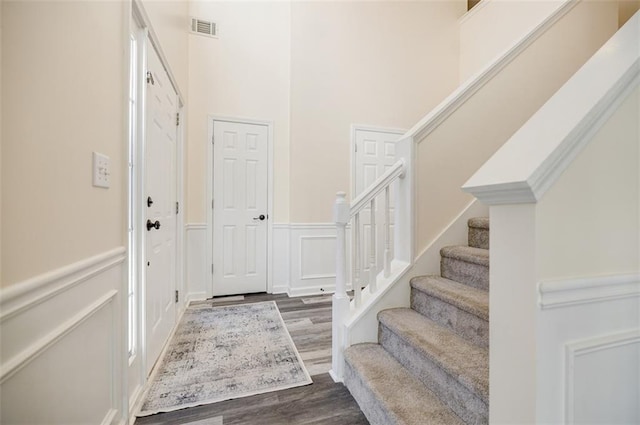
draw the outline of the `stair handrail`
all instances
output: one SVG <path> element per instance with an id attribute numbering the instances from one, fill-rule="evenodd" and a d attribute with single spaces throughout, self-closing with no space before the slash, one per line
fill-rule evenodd
<path id="1" fill-rule="evenodd" d="M 332 356 L 332 367 L 331 374 L 335 381 L 342 381 L 343 351 L 348 345 L 344 337 L 344 328 L 349 319 L 363 307 L 362 287 L 366 287 L 368 300 L 380 293 L 378 286 L 383 287 L 393 280 L 399 269 L 408 265 L 413 260 L 412 239 L 410 231 L 413 225 L 413 191 L 412 168 L 414 157 L 414 138 L 406 135 L 396 143 L 396 162 L 351 202 L 347 201 L 345 192 L 338 192 L 333 208 L 333 216 L 336 227 L 336 285 L 333 297 Z M 380 251 L 376 240 L 376 199 L 384 193 L 384 202 L 380 202 L 384 209 L 384 240 Z M 370 220 L 369 231 L 369 254 L 366 259 L 363 255 L 364 250 L 361 242 L 360 215 L 369 207 Z M 351 270 L 353 294 L 353 302 L 347 294 L 347 283 L 348 279 L 347 266 L 351 259 Z M 347 227 L 351 222 L 351 249 L 347 251 Z M 391 231 L 391 212 L 392 206 L 395 216 L 395 225 Z M 378 264 L 377 258 L 380 253 L 383 264 Z M 393 200 L 390 193 L 392 185 L 394 187 Z"/>
<path id="2" fill-rule="evenodd" d="M 375 198 L 384 190 L 389 187 L 398 178 L 404 178 L 406 169 L 406 164 L 404 159 L 400 159 L 395 163 L 359 195 L 352 201 L 350 212 L 350 218 L 352 218 L 359 212 L 365 208 Z"/>

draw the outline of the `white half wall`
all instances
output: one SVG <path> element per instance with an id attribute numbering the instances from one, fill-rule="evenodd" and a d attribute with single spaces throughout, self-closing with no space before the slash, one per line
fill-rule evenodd
<path id="1" fill-rule="evenodd" d="M 4 424 L 114 424 L 123 422 L 127 415 L 123 380 L 126 357 L 122 306 L 126 304 L 126 273 L 124 248 L 118 248 L 14 285 L 0 293 L 0 392 L 0 422 Z"/>
<path id="2" fill-rule="evenodd" d="M 610 275 L 587 279 L 577 279 L 541 282 L 539 286 L 539 305 L 537 323 L 537 353 L 536 360 L 538 365 L 537 406 L 537 423 L 557 423 L 628 424 L 640 422 L 640 411 L 637 404 L 640 399 L 640 275 Z"/>

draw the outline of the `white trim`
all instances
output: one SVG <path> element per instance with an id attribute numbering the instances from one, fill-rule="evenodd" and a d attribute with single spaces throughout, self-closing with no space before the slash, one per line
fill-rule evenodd
<path id="1" fill-rule="evenodd" d="M 0 322 L 12 317 L 65 291 L 125 261 L 126 257 L 124 247 L 119 247 L 103 253 L 43 274 L 0 290 Z"/>
<path id="2" fill-rule="evenodd" d="M 213 198 L 213 130 L 215 121 L 257 125 L 263 125 L 267 127 L 268 134 L 267 147 L 267 172 L 268 176 L 267 193 L 267 213 L 268 217 L 267 222 L 267 275 L 266 290 L 268 293 L 272 292 L 273 286 L 273 210 L 274 186 L 274 172 L 273 168 L 274 156 L 274 140 L 273 121 L 256 119 L 241 117 L 234 117 L 219 115 L 208 115 L 207 164 L 207 183 L 206 187 L 207 191 L 205 198 L 207 201 L 207 258 L 209 264 L 213 264 L 213 210 L 212 206 Z M 212 297 L 214 285 L 213 279 L 214 275 L 210 273 L 209 285 L 207 285 L 207 298 Z"/>
<path id="3" fill-rule="evenodd" d="M 107 413 L 103 419 L 101 423 L 101 425 L 111 425 L 116 416 L 118 412 L 118 410 L 111 408 Z"/>
<path id="4" fill-rule="evenodd" d="M 177 81 L 172 72 L 168 61 L 160 44 L 159 38 L 156 34 L 151 23 L 151 21 L 144 7 L 142 0 L 133 0 L 132 4 L 133 16 L 137 19 L 143 28 L 147 29 L 147 35 L 157 53 L 161 63 L 165 70 L 173 87 L 179 98 L 179 109 L 185 106 L 185 102 L 179 87 Z"/>
<path id="5" fill-rule="evenodd" d="M 302 280 L 328 279 L 332 279 L 336 277 L 336 273 L 316 274 L 305 274 L 303 268 L 303 263 L 305 256 L 305 254 L 303 242 L 306 240 L 335 240 L 337 235 L 302 235 L 298 238 L 299 260 L 299 279 Z"/>
<path id="6" fill-rule="evenodd" d="M 570 424 L 574 424 L 574 383 L 575 361 L 577 357 L 595 352 L 632 344 L 636 344 L 640 343 L 640 328 L 635 330 L 582 340 L 565 344 L 565 394 L 564 411 L 565 423 Z"/>
<path id="7" fill-rule="evenodd" d="M 112 289 L 52 331 L 6 362 L 0 368 L 0 384 L 4 383 L 5 381 L 42 354 L 49 348 L 84 322 L 102 308 L 113 300 L 119 291 Z"/>
<path id="8" fill-rule="evenodd" d="M 406 133 L 404 137 L 413 137 L 416 143 L 420 143 L 425 137 L 433 131 L 474 94 L 487 83 L 529 46 L 574 7 L 578 4 L 579 0 L 565 0 L 562 4 L 537 26 L 524 37 L 516 42 L 508 49 L 492 61 L 483 69 L 471 77 L 458 88 Z"/>
<path id="9" fill-rule="evenodd" d="M 544 309 L 558 308 L 583 304 L 635 297 L 640 297 L 640 274 L 622 274 L 572 279 L 538 282 L 539 308 Z"/>
<path id="10" fill-rule="evenodd" d="M 397 141 L 399 141 L 402 135 L 406 133 L 407 129 L 391 128 L 387 128 L 365 125 L 355 124 L 351 124 L 350 133 L 350 170 L 351 182 L 350 186 L 351 194 L 350 198 L 354 199 L 356 195 L 356 177 L 357 179 L 356 171 L 356 133 L 359 131 L 365 131 L 399 135 Z"/>
<path id="11" fill-rule="evenodd" d="M 480 10 L 484 8 L 487 4 L 491 2 L 493 0 L 482 0 L 470 9 L 458 19 L 459 26 L 460 25 L 461 25 L 473 16 Z"/>
<path id="12" fill-rule="evenodd" d="M 474 195 L 484 203 L 491 205 L 525 203 L 534 203 L 541 199 L 549 188 L 557 181 L 564 171 L 589 143 L 593 137 L 624 101 L 640 84 L 640 56 L 638 52 L 637 34 L 640 29 L 640 15 L 636 14 L 603 46 L 588 61 L 551 99 L 488 160 L 463 186 L 463 190 Z"/>
<path id="13" fill-rule="evenodd" d="M 207 223 L 189 223 L 185 224 L 185 230 L 189 231 L 190 230 L 206 230 L 207 228 Z"/>

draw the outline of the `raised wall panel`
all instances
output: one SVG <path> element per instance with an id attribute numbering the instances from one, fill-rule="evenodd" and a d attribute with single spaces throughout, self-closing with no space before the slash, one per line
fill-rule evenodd
<path id="1" fill-rule="evenodd" d="M 122 310 L 126 299 L 124 264 L 124 248 L 119 248 L 21 283 L 0 293 L 0 337 L 2 349 L 0 376 L 0 424 L 117 424 L 127 416 L 122 405 L 123 368 L 126 363 L 126 350 L 123 346 Z M 25 288 L 18 297 L 13 290 Z"/>

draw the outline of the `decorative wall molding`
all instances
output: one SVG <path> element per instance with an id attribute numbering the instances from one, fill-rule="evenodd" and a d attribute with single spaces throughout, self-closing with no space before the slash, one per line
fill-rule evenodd
<path id="1" fill-rule="evenodd" d="M 207 226 L 207 223 L 189 223 L 185 224 L 185 229 L 186 231 L 195 230 L 206 230 Z"/>
<path id="2" fill-rule="evenodd" d="M 125 248 L 117 248 L 19 283 L 2 292 L 2 303 L 8 310 L 3 309 L 0 324 L 0 390 L 3 394 L 0 422 L 15 423 L 19 419 L 31 423 L 43 423 L 49 418 L 57 423 L 121 423 L 126 417 L 127 405 L 124 383 L 127 367 L 126 293 L 127 275 Z M 33 387 L 38 376 L 46 376 L 46 380 Z M 41 400 L 36 406 L 32 402 L 34 398 Z M 89 385 L 93 391 L 85 391 Z"/>
<path id="3" fill-rule="evenodd" d="M 208 295 L 208 287 L 211 283 L 211 278 L 210 269 L 211 259 L 207 259 L 207 233 L 208 225 L 205 223 L 186 223 L 185 228 L 186 240 L 185 244 L 186 250 L 185 262 L 186 268 L 186 278 L 185 299 L 187 303 L 193 300 L 199 300 L 206 299 Z"/>
<path id="4" fill-rule="evenodd" d="M 565 423 L 570 424 L 574 424 L 575 406 L 575 364 L 578 357 L 633 344 L 640 344 L 640 329 L 636 329 L 630 331 L 618 333 L 567 343 L 565 346 L 565 380 L 566 384 L 565 391 Z M 631 380 L 637 383 L 637 376 Z"/>
<path id="5" fill-rule="evenodd" d="M 124 262 L 126 258 L 126 251 L 124 247 L 119 247 L 98 255 L 91 257 L 13 285 L 0 291 L 0 323 L 7 319 L 12 317 L 73 287 L 107 270 Z"/>
<path id="6" fill-rule="evenodd" d="M 559 20 L 578 4 L 578 0 L 565 0 L 556 10 L 524 37 L 516 42 L 500 56 L 472 77 L 465 82 L 414 126 L 404 137 L 412 137 L 419 144 L 425 137 L 433 131 L 481 88 L 485 85 L 504 68 Z M 475 9 L 487 0 L 483 0 Z"/>
<path id="7" fill-rule="evenodd" d="M 92 316 L 98 311 L 113 300 L 118 293 L 116 290 L 111 290 L 52 331 L 47 335 L 34 343 L 21 353 L 3 364 L 0 368 L 0 384 L 4 383 L 10 377 L 28 364 L 73 330 Z"/>
<path id="8" fill-rule="evenodd" d="M 562 280 L 539 282 L 538 286 L 539 298 L 539 305 L 541 309 L 545 309 L 560 308 L 582 304 L 607 301 L 635 297 L 640 297 L 640 274 L 625 274 L 623 275 L 614 275 Z"/>

